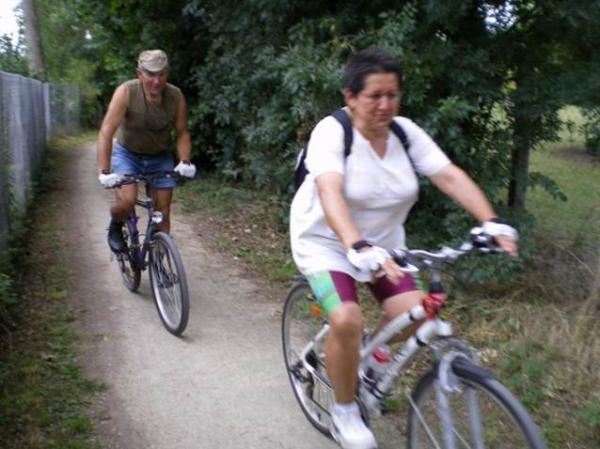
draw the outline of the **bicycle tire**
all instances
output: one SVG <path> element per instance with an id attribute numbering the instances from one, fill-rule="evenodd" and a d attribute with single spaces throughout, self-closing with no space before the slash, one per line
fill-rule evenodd
<path id="1" fill-rule="evenodd" d="M 189 295 L 186 274 L 181 256 L 171 236 L 163 232 L 156 232 L 152 237 L 152 242 L 149 254 L 149 266 L 150 282 L 156 307 L 161 320 L 166 329 L 174 335 L 178 336 L 182 334 L 187 326 L 189 315 Z"/>
<path id="2" fill-rule="evenodd" d="M 307 283 L 298 283 L 291 289 L 285 301 L 282 319 L 282 346 L 286 370 L 295 396 L 304 414 L 312 425 L 322 433 L 330 437 L 330 408 L 333 403 L 333 393 L 320 380 L 315 378 L 303 365 L 299 357 L 302 350 L 313 339 L 325 322 L 324 318 L 316 314 L 317 309 L 311 289 Z M 313 367 L 326 379 L 325 366 L 321 348 L 316 348 L 309 356 Z"/>
<path id="3" fill-rule="evenodd" d="M 451 410 L 452 428 L 456 449 L 477 448 L 494 449 L 499 448 L 508 449 L 547 449 L 537 427 L 523 406 L 513 394 L 487 371 L 466 360 L 457 359 L 453 363 L 452 368 L 459 386 L 459 391 L 445 394 Z M 418 381 L 411 396 L 411 405 L 409 410 L 407 448 L 412 449 L 446 448 L 443 437 L 443 432 L 438 411 L 440 407 L 435 397 L 436 374 L 431 370 Z M 469 422 L 470 417 L 477 418 Z M 468 403 L 471 398 L 476 400 Z"/>
<path id="4" fill-rule="evenodd" d="M 131 224 L 127 220 L 127 226 L 124 227 L 123 232 L 124 239 L 127 243 L 127 250 L 116 255 L 117 260 L 122 279 L 127 289 L 133 292 L 137 291 L 141 282 L 141 270 L 136 261 L 135 246 L 132 240 L 133 231 L 131 229 Z"/>

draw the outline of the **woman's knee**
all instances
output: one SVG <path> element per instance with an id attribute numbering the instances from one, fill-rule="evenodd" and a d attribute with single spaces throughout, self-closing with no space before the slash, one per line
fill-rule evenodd
<path id="1" fill-rule="evenodd" d="M 361 336 L 364 324 L 364 320 L 358 304 L 354 303 L 344 303 L 332 310 L 329 316 L 329 323 L 333 332 L 342 336 L 352 337 Z"/>
<path id="2" fill-rule="evenodd" d="M 386 320 L 391 320 L 403 313 L 407 312 L 417 305 L 421 303 L 424 293 L 418 290 L 408 292 L 391 297 L 383 301 L 383 308 Z"/>

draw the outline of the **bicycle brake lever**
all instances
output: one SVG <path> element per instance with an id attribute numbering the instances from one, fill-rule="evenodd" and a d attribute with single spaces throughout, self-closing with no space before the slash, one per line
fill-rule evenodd
<path id="1" fill-rule="evenodd" d="M 415 273 L 419 271 L 418 267 L 414 265 L 409 263 L 404 255 L 399 253 L 394 249 L 391 253 L 393 259 L 404 273 Z"/>

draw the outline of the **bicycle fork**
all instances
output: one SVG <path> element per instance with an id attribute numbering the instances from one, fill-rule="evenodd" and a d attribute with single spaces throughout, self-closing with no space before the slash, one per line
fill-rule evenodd
<path id="1" fill-rule="evenodd" d="M 445 449 L 456 449 L 456 443 L 457 439 L 461 441 L 461 447 L 471 447 L 475 449 L 485 449 L 483 428 L 480 418 L 479 406 L 475 389 L 461 383 L 454 371 L 456 364 L 460 363 L 460 370 L 482 370 L 472 362 L 470 354 L 461 347 L 455 348 L 442 355 L 437 364 L 434 382 L 434 390 L 437 416 L 441 427 L 441 436 Z M 462 393 L 465 395 L 464 401 L 467 411 L 469 426 L 469 433 L 471 444 L 465 441 L 465 437 L 455 430 L 454 415 L 451 398 Z M 418 406 L 408 394 L 409 402 L 435 449 L 442 449 L 440 445 Z"/>

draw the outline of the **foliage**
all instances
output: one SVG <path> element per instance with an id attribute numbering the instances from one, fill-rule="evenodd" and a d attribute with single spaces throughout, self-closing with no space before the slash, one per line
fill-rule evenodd
<path id="1" fill-rule="evenodd" d="M 146 1 L 136 0 L 132 1 L 114 0 L 107 1 L 61 0 L 73 8 L 78 18 L 85 24 L 86 38 L 83 44 L 87 60 L 94 62 L 92 75 L 95 87 L 99 91 L 98 100 L 100 111 L 104 112 L 112 93 L 118 84 L 135 76 L 136 59 L 140 51 L 150 48 L 162 48 L 170 57 L 172 72 L 171 81 L 185 88 L 189 75 L 187 65 L 193 61 L 197 60 L 198 48 L 185 32 L 188 26 L 181 12 L 185 2 L 181 0 L 150 0 Z M 48 5 L 55 2 L 48 1 Z"/>
<path id="2" fill-rule="evenodd" d="M 20 74 L 26 76 L 28 75 L 28 71 L 27 62 L 22 52 L 21 46 L 18 44 L 14 45 L 10 35 L 5 34 L 0 36 L 0 70 L 13 73 Z"/>
<path id="3" fill-rule="evenodd" d="M 546 188 L 555 198 L 561 198 L 560 188 L 543 174 L 528 175 L 529 151 L 542 141 L 557 139 L 561 123 L 558 111 L 566 102 L 590 109 L 599 103 L 586 86 L 600 84 L 596 47 L 600 15 L 597 2 L 590 0 L 575 3 L 561 0 L 542 2 L 528 0 L 463 2 L 459 6 L 438 0 L 425 2 L 380 0 L 365 2 L 247 0 L 242 8 L 232 0 L 123 1 L 41 0 L 46 29 L 71 28 L 80 47 L 74 48 L 67 38 L 64 54 L 71 52 L 73 61 L 86 60 L 84 79 L 94 79 L 93 96 L 99 93 L 98 115 L 104 109 L 116 84 L 132 76 L 137 53 L 144 48 L 161 47 L 171 56 L 173 83 L 182 87 L 187 96 L 195 159 L 206 170 L 214 170 L 225 178 L 272 191 L 282 199 L 279 215 L 285 218 L 291 194 L 291 174 L 295 157 L 317 120 L 343 103 L 339 92 L 340 71 L 349 53 L 372 44 L 390 49 L 403 62 L 405 83 L 402 113 L 423 126 L 458 165 L 468 171 L 498 208 L 508 205 L 514 218 L 522 217 L 526 189 L 531 186 Z M 430 246 L 464 232 L 473 221 L 422 179 L 421 198 L 408 224 L 409 235 Z M 51 51 L 63 51 L 50 42 Z"/>

